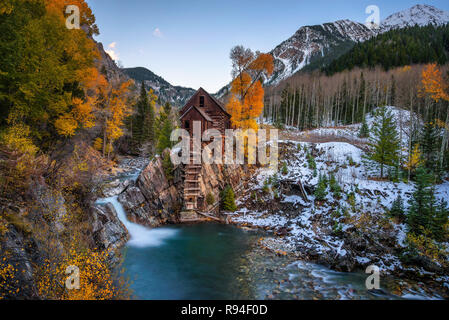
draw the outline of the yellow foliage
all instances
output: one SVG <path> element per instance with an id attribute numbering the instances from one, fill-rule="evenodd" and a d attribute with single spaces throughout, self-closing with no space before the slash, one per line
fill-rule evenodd
<path id="1" fill-rule="evenodd" d="M 6 14 L 10 15 L 14 8 L 14 5 L 9 1 L 2 1 L 2 3 L 0 3 L 0 14 Z"/>
<path id="2" fill-rule="evenodd" d="M 86 128 L 92 128 L 95 124 L 95 118 L 93 114 L 93 106 L 95 106 L 98 100 L 94 97 L 88 97 L 86 101 L 84 101 L 78 98 L 74 98 L 73 101 L 74 107 L 72 111 L 73 118 L 78 122 L 79 126 Z"/>
<path id="3" fill-rule="evenodd" d="M 93 147 L 98 151 L 101 151 L 103 147 L 103 139 L 99 137 L 95 139 Z"/>
<path id="4" fill-rule="evenodd" d="M 17 269 L 16 269 L 10 264 L 6 262 L 6 257 L 3 257 L 0 263 L 0 300 L 4 299 L 6 295 L 7 296 L 13 296 L 17 294 L 20 290 L 19 288 L 16 288 L 18 284 L 18 280 L 16 278 Z"/>
<path id="5" fill-rule="evenodd" d="M 251 85 L 252 79 L 250 75 L 246 72 L 242 72 L 237 78 L 232 81 L 231 88 L 231 93 L 242 96 Z"/>
<path id="6" fill-rule="evenodd" d="M 423 255 L 434 261 L 441 262 L 439 263 L 444 263 L 444 259 L 441 258 L 441 255 L 445 253 L 440 249 L 433 239 L 425 234 L 422 234 L 418 236 L 412 233 L 408 233 L 406 240 L 409 245 Z"/>
<path id="7" fill-rule="evenodd" d="M 59 134 L 65 136 L 69 137 L 74 135 L 76 130 L 78 127 L 78 122 L 74 119 L 72 115 L 68 114 L 61 116 L 55 121 L 55 126 Z"/>
<path id="8" fill-rule="evenodd" d="M 86 25 L 90 28 L 93 33 L 98 33 L 98 29 L 95 23 L 95 17 L 92 11 L 89 7 L 85 0 L 45 0 L 45 5 L 48 13 L 58 16 L 60 19 L 65 21 L 65 11 L 66 7 L 70 5 L 74 5 L 78 6 L 81 15 L 80 24 L 82 25 Z"/>
<path id="9" fill-rule="evenodd" d="M 411 154 L 407 163 L 406 164 L 406 169 L 413 171 L 414 170 L 421 164 L 423 163 L 422 159 L 421 158 L 421 153 L 419 149 L 419 144 L 415 144 L 414 148 Z"/>
<path id="10" fill-rule="evenodd" d="M 249 68 L 252 70 L 265 73 L 268 77 L 269 76 L 273 73 L 274 69 L 274 67 L 273 58 L 271 54 L 261 53 L 259 54 L 258 54 L 255 60 L 251 63 Z"/>
<path id="11" fill-rule="evenodd" d="M 6 131 L 1 137 L 2 142 L 10 149 L 16 151 L 20 153 L 30 155 L 28 156 L 33 156 L 37 153 L 38 149 L 33 143 L 29 136 L 30 132 L 30 128 L 24 124 L 18 123 L 9 127 Z"/>
<path id="12" fill-rule="evenodd" d="M 408 65 L 403 67 L 399 70 L 402 72 L 407 72 L 411 70 L 411 66 Z"/>
<path id="13" fill-rule="evenodd" d="M 8 225 L 7 221 L 5 221 L 1 216 L 0 218 L 0 236 L 3 236 L 8 230 Z"/>
<path id="14" fill-rule="evenodd" d="M 83 250 L 72 247 L 64 258 L 60 262 L 56 263 L 53 261 L 46 260 L 42 266 L 38 273 L 37 286 L 39 294 L 43 299 L 60 300 L 107 300 L 123 298 L 127 298 L 129 294 L 126 287 L 120 289 L 114 282 L 114 276 L 109 267 L 107 260 L 109 252 L 105 251 L 101 252 L 96 250 L 83 249 Z M 79 269 L 79 289 L 73 288 L 67 288 L 66 283 L 70 275 L 66 272 L 71 265 Z"/>

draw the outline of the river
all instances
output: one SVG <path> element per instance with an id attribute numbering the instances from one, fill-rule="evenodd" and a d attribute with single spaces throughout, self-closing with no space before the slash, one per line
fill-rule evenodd
<path id="1" fill-rule="evenodd" d="M 278 256 L 261 249 L 256 243 L 261 234 L 257 231 L 248 231 L 234 226 L 211 223 L 173 226 L 150 229 L 128 221 L 122 206 L 116 196 L 98 200 L 97 203 L 112 203 L 119 218 L 129 231 L 130 239 L 123 250 L 125 275 L 131 279 L 131 288 L 136 299 L 187 299 L 191 300 L 206 299 L 397 299 L 402 297 L 389 293 L 403 280 L 391 279 L 382 279 L 380 291 L 373 292 L 366 289 L 365 282 L 368 275 L 360 272 L 346 273 L 337 272 L 316 264 L 302 261 L 295 261 L 288 257 Z M 428 298 L 417 285 L 411 288 L 403 298 Z M 136 179 L 136 174 L 124 178 Z"/>

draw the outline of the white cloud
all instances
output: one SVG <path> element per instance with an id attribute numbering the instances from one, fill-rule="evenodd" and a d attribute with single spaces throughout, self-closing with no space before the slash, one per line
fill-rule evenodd
<path id="1" fill-rule="evenodd" d="M 155 37 L 162 38 L 163 36 L 163 35 L 159 28 L 157 27 L 153 32 L 153 34 Z"/>
<path id="2" fill-rule="evenodd" d="M 108 49 L 104 51 L 115 61 L 118 61 L 119 59 L 119 53 L 115 50 L 117 43 L 115 42 L 113 42 L 108 45 Z"/>

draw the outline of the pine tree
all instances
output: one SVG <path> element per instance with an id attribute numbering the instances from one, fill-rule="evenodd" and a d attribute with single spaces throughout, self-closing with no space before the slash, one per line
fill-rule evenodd
<path id="1" fill-rule="evenodd" d="M 329 185 L 330 189 L 334 195 L 334 197 L 339 198 L 341 194 L 341 188 L 337 181 L 334 173 L 331 173 L 329 179 Z"/>
<path id="2" fill-rule="evenodd" d="M 389 209 L 389 214 L 391 217 L 398 218 L 402 220 L 405 216 L 405 213 L 403 200 L 401 196 L 399 194 L 392 204 L 392 206 L 390 210 Z"/>
<path id="3" fill-rule="evenodd" d="M 359 137 L 362 138 L 368 138 L 369 136 L 369 129 L 366 120 L 366 119 L 364 116 L 362 123 L 359 133 Z"/>
<path id="4" fill-rule="evenodd" d="M 399 159 L 400 142 L 399 141 L 395 122 L 391 113 L 386 107 L 380 107 L 376 112 L 372 130 L 372 139 L 370 145 L 372 149 L 369 157 L 380 164 L 380 174 L 382 179 L 384 175 L 384 165 L 393 166 L 397 166 Z"/>
<path id="5" fill-rule="evenodd" d="M 326 191 L 327 187 L 327 178 L 320 173 L 319 178 L 318 184 L 316 189 L 314 193 L 316 201 L 324 201 L 326 197 L 327 193 Z"/>
<path id="6" fill-rule="evenodd" d="M 173 144 L 170 140 L 170 136 L 173 130 L 173 126 L 171 116 L 170 118 L 171 112 L 171 105 L 167 102 L 164 106 L 160 112 L 157 123 L 157 127 L 159 128 L 158 132 L 157 152 L 160 153 L 167 148 L 172 148 Z"/>
<path id="7" fill-rule="evenodd" d="M 424 162 L 425 167 L 438 176 L 439 168 L 439 144 L 440 146 L 439 138 L 439 134 L 435 124 L 431 122 L 427 122 L 424 126 L 421 133 L 421 145 L 422 155 Z"/>
<path id="8" fill-rule="evenodd" d="M 162 165 L 167 181 L 172 181 L 174 177 L 173 172 L 174 171 L 173 164 L 170 157 L 170 152 L 164 152 L 162 155 Z"/>
<path id="9" fill-rule="evenodd" d="M 234 192 L 231 186 L 227 185 L 225 188 L 221 193 L 221 207 L 223 211 L 231 212 L 235 212 L 237 209 L 237 207 L 235 203 L 235 197 Z"/>
<path id="10" fill-rule="evenodd" d="M 434 240 L 442 240 L 445 234 L 444 227 L 448 220 L 448 212 L 446 208 L 446 203 L 442 202 L 439 205 L 435 197 L 434 176 L 425 168 L 420 166 L 417 170 L 415 190 L 409 202 L 410 206 L 407 218 L 408 231 L 416 235 L 425 235 L 430 234 Z"/>
<path id="11" fill-rule="evenodd" d="M 132 122 L 132 138 L 133 144 L 135 149 L 141 149 L 144 145 L 149 147 L 150 149 L 154 149 L 155 137 L 155 118 L 154 105 L 156 97 L 150 89 L 150 94 L 147 93 L 144 82 L 142 80 L 140 96 L 136 105 L 137 111 Z M 147 150 L 151 153 L 152 150 Z"/>

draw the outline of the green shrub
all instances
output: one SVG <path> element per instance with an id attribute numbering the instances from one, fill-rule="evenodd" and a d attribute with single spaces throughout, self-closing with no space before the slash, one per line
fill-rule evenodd
<path id="1" fill-rule="evenodd" d="M 233 190 L 231 186 L 227 185 L 221 193 L 221 209 L 228 212 L 234 212 L 238 209 L 235 203 L 235 195 Z"/>
<path id="2" fill-rule="evenodd" d="M 327 193 L 327 189 L 326 180 L 324 179 L 322 174 L 320 174 L 318 184 L 316 189 L 314 193 L 316 201 L 324 201 L 326 197 Z"/>
<path id="3" fill-rule="evenodd" d="M 355 193 L 352 191 L 348 194 L 347 201 L 351 206 L 353 208 L 355 207 L 356 203 Z"/>
<path id="4" fill-rule="evenodd" d="M 214 195 L 210 192 L 209 192 L 206 197 L 206 203 L 210 206 L 214 204 L 215 204 L 215 199 Z"/>
<path id="5" fill-rule="evenodd" d="M 282 175 L 287 175 L 288 173 L 288 169 L 287 164 L 288 163 L 284 162 L 281 170 Z"/>
<path id="6" fill-rule="evenodd" d="M 404 204 L 401 196 L 399 194 L 396 199 L 393 201 L 392 206 L 388 212 L 388 215 L 391 217 L 400 219 L 401 221 L 405 219 L 405 213 Z"/>
<path id="7" fill-rule="evenodd" d="M 309 152 L 307 155 L 307 160 L 309 168 L 309 169 L 314 170 L 316 170 L 316 163 L 314 158 Z"/>
<path id="8" fill-rule="evenodd" d="M 329 186 L 331 191 L 334 195 L 336 197 L 340 197 L 341 191 L 342 191 L 340 186 L 337 181 L 334 173 L 331 173 L 330 175 L 329 182 Z"/>
<path id="9" fill-rule="evenodd" d="M 363 120 L 362 125 L 359 132 L 359 137 L 362 138 L 368 138 L 369 136 L 369 128 L 366 121 L 366 119 L 364 116 Z"/>
<path id="10" fill-rule="evenodd" d="M 172 181 L 174 177 L 173 174 L 174 168 L 170 157 L 170 153 L 169 152 L 165 152 L 162 156 L 162 165 L 167 181 Z"/>

